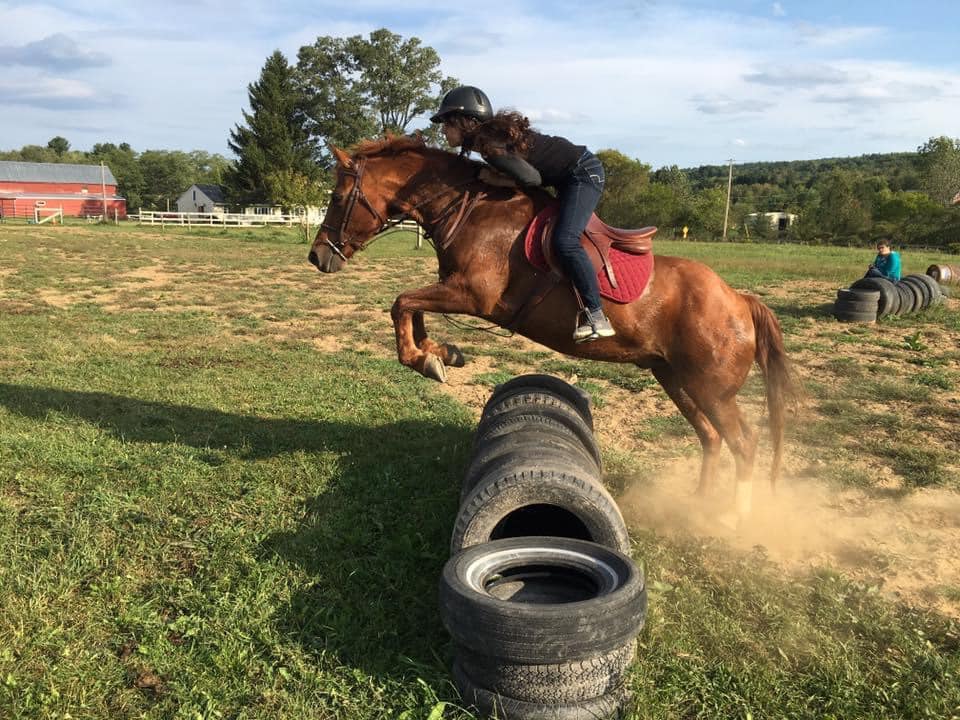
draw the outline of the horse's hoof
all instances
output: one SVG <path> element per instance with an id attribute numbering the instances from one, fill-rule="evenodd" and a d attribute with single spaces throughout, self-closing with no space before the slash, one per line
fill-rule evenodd
<path id="1" fill-rule="evenodd" d="M 446 375 L 444 363 L 436 356 L 428 353 L 425 357 L 423 373 L 425 377 L 433 379 L 439 382 L 446 382 Z"/>
<path id="2" fill-rule="evenodd" d="M 465 356 L 458 346 L 449 343 L 443 345 L 447 359 L 446 364 L 452 367 L 463 367 L 465 364 Z"/>

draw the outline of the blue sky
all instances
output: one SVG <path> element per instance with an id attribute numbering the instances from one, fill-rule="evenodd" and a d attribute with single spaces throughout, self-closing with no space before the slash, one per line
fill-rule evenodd
<path id="1" fill-rule="evenodd" d="M 960 136 L 960 2 L 795 2 L 682 0 L 678 2 L 568 0 L 437 4 L 436 0 L 309 0 L 207 0 L 152 2 L 90 3 L 0 1 L 0 149 L 14 149 L 62 135 L 80 150 L 102 141 L 128 142 L 136 149 L 202 149 L 230 156 L 225 141 L 247 104 L 246 86 L 257 79 L 266 57 L 277 48 L 295 63 L 297 49 L 321 36 L 364 35 L 382 26 L 407 38 L 415 36 L 439 52 L 442 72 L 486 89 L 495 106 L 521 109 L 544 132 L 563 135 L 594 149 L 612 148 L 656 166 L 816 158 L 914 150 L 933 135 Z"/>

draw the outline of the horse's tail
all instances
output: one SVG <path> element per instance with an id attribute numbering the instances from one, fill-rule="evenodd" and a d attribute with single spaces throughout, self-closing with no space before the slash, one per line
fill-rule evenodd
<path id="1" fill-rule="evenodd" d="M 791 364 L 786 354 L 781 327 L 774 313 L 755 296 L 741 294 L 749 306 L 755 330 L 756 343 L 755 360 L 764 375 L 771 436 L 773 447 L 773 458 L 770 475 L 771 485 L 776 485 L 780 475 L 786 412 L 788 405 L 795 404 L 799 397 L 799 390 Z"/>

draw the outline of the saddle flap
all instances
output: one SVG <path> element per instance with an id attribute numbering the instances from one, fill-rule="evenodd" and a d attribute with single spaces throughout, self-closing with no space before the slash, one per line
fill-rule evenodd
<path id="1" fill-rule="evenodd" d="M 614 288 L 618 286 L 609 257 L 610 247 L 635 256 L 652 252 L 652 240 L 657 231 L 655 225 L 636 229 L 621 229 L 610 226 L 603 222 L 596 214 L 592 214 L 580 240 L 596 271 L 605 270 Z M 554 213 L 542 219 L 538 240 L 541 245 L 543 254 L 548 264 L 554 271 L 564 274 L 553 247 L 553 232 L 558 216 Z"/>
<path id="2" fill-rule="evenodd" d="M 598 276 L 601 295 L 616 302 L 630 302 L 641 294 L 648 283 L 653 267 L 652 238 L 656 231 L 656 227 L 648 227 L 635 230 L 622 230 L 610 227 L 593 215 L 579 240 Z M 524 237 L 524 251 L 527 258 L 535 267 L 549 272 L 556 277 L 566 277 L 552 242 L 553 232 L 556 225 L 558 205 L 553 203 L 541 209 L 528 225 Z"/>

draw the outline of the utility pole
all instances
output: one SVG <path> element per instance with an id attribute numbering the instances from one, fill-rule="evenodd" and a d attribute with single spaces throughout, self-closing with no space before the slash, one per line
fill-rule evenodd
<path id="1" fill-rule="evenodd" d="M 729 164 L 728 183 L 723 231 L 723 241 L 726 241 L 731 194 L 732 182 L 732 170 L 733 158 L 728 160 Z"/>
<path id="2" fill-rule="evenodd" d="M 108 221 L 107 216 L 107 203 L 105 187 L 105 169 L 104 162 L 100 161 L 101 173 L 102 204 L 103 209 L 102 221 L 105 225 Z"/>

